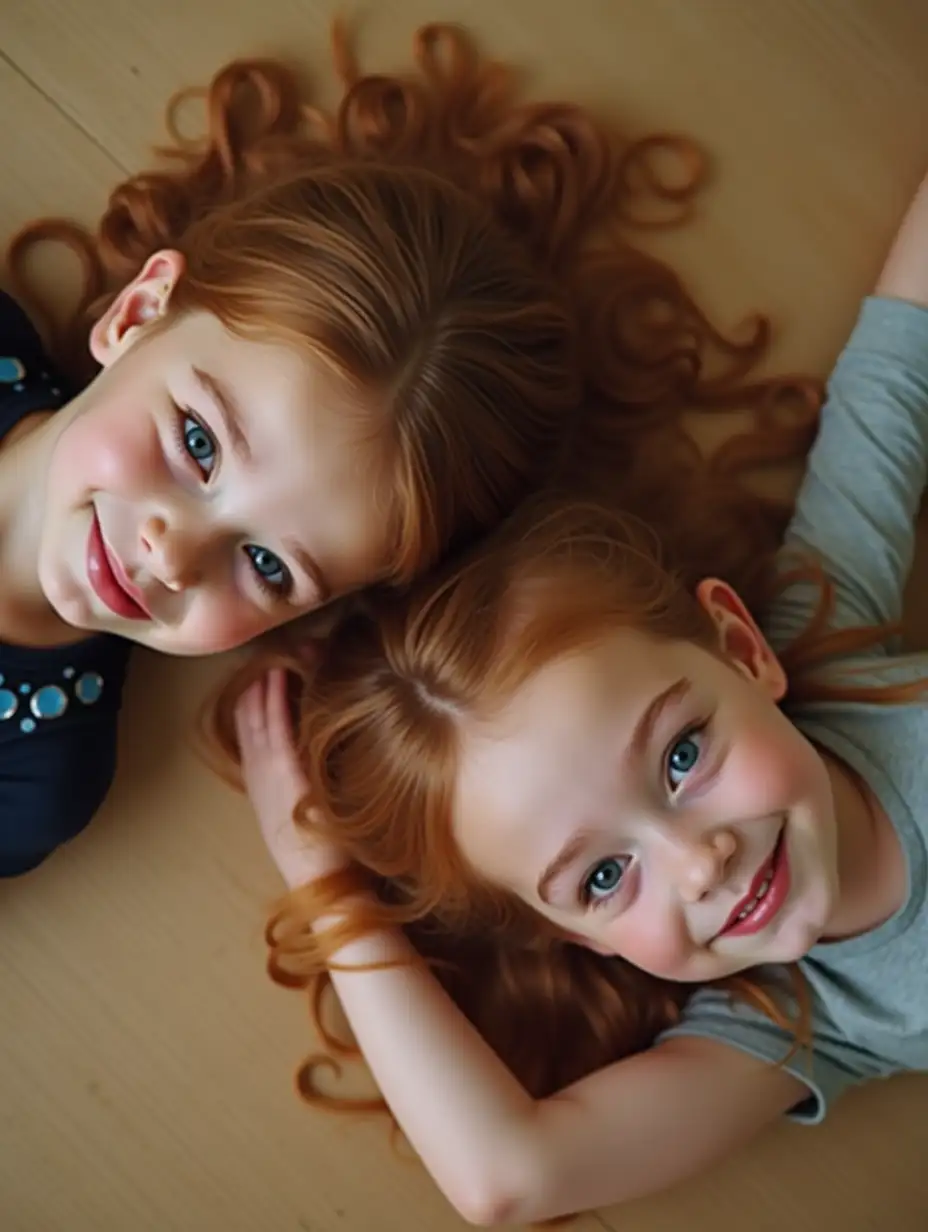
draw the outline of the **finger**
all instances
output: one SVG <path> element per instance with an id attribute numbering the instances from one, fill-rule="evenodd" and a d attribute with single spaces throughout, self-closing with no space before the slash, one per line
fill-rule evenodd
<path id="1" fill-rule="evenodd" d="M 268 742 L 276 757 L 282 773 L 286 775 L 288 784 L 296 799 L 308 791 L 309 787 L 297 744 L 297 738 L 288 697 L 288 675 L 285 670 L 279 670 L 270 674 L 268 685 L 267 713 L 268 717 Z"/>
<path id="2" fill-rule="evenodd" d="M 266 716 L 269 739 L 279 748 L 287 748 L 294 744 L 294 731 L 289 707 L 287 674 L 284 669 L 276 668 L 268 672 L 266 706 Z"/>
<path id="3" fill-rule="evenodd" d="M 258 744 L 266 743 L 266 681 L 261 677 L 250 685 L 241 696 L 235 708 L 235 727 L 240 751 L 243 755 Z"/>
<path id="4" fill-rule="evenodd" d="M 236 706 L 236 722 L 244 729 L 252 729 L 261 726 L 264 704 L 265 682 L 263 676 L 251 683 L 241 696 Z"/>

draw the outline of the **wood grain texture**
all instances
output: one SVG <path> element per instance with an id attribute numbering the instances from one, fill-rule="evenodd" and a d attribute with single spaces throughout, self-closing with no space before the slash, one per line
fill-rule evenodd
<path id="1" fill-rule="evenodd" d="M 102 815 L 81 839 L 34 876 L 0 887 L 0 1231 L 21 1232 L 438 1232 L 462 1227 L 416 1164 L 396 1160 L 379 1125 L 355 1126 L 306 1112 L 292 1094 L 292 1069 L 312 1045 L 301 1000 L 273 989 L 263 976 L 262 921 L 278 886 L 245 808 L 198 765 L 188 739 L 196 702 L 221 665 L 165 664 L 141 654 L 130 684 L 119 782 Z M 357 12 L 362 61 L 383 68 L 403 66 L 415 25 L 436 18 L 465 20 L 493 53 L 525 66 L 528 87 L 602 104 L 632 131 L 681 128 L 703 138 L 715 153 L 718 173 L 694 226 L 661 242 L 725 324 L 760 306 L 780 324 L 774 364 L 828 372 L 915 182 L 928 164 L 928 20 L 921 0 L 382 0 Z M 120 172 L 143 165 L 171 91 L 204 78 L 233 54 L 284 53 L 304 65 L 325 99 L 332 91 L 326 43 L 334 5 L 318 0 L 0 0 L 0 109 L 5 118 L 0 224 L 4 234 L 37 212 L 65 212 L 92 219 Z M 578 1232 L 777 1232 L 790 1222 L 801 1232 L 922 1232 L 928 1222 L 928 1082 L 915 1080 L 880 1085 L 849 1099 L 823 1131 L 779 1128 L 711 1174 L 660 1198 L 577 1221 Z M 911 627 L 922 642 L 928 626 L 928 560 L 921 560 L 913 590 Z"/>

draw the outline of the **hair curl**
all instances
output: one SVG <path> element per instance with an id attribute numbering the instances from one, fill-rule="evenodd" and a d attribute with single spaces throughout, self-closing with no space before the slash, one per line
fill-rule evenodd
<path id="1" fill-rule="evenodd" d="M 458 850 L 453 833 L 453 808 L 462 723 L 492 713 L 541 667 L 598 641 L 618 626 L 641 629 L 660 639 L 687 640 L 717 653 L 717 630 L 694 594 L 708 564 L 691 529 L 681 535 L 677 519 L 658 530 L 626 512 L 548 495 L 527 502 L 487 543 L 412 591 L 346 617 L 333 632 L 325 654 L 294 695 L 299 741 L 312 792 L 296 809 L 295 822 L 338 846 L 350 861 L 344 870 L 287 896 L 268 924 L 269 971 L 276 983 L 310 990 L 315 1021 L 333 1055 L 351 1056 L 353 1047 L 328 1025 L 324 1011 L 330 964 L 347 941 L 383 929 L 402 928 L 448 992 L 530 1094 L 539 1099 L 647 1046 L 678 1018 L 692 988 L 649 976 L 617 958 L 604 957 L 572 943 L 515 895 L 483 879 Z M 896 703 L 924 695 L 928 680 L 880 687 L 820 674 L 835 657 L 855 654 L 887 636 L 887 628 L 827 629 L 833 595 L 819 567 L 808 561 L 786 570 L 771 554 L 758 562 L 744 539 L 741 558 L 730 551 L 720 574 L 757 610 L 779 589 L 797 582 L 819 584 L 821 598 L 807 628 L 781 655 L 790 683 L 790 698 Z M 749 972 L 720 982 L 722 987 L 766 1013 L 802 1046 L 810 1044 L 808 992 L 796 968 L 791 990 Z M 384 1108 L 379 1100 L 347 1101 L 317 1088 L 313 1056 L 298 1073 L 299 1091 L 308 1102 L 342 1110 Z M 695 493 L 711 525 L 719 526 L 710 489 Z M 320 933 L 312 925 L 326 916 L 340 921 Z"/>
<path id="2" fill-rule="evenodd" d="M 85 289 L 77 309 L 55 334 L 55 346 L 74 370 L 87 370 L 87 330 L 106 305 L 158 248 L 177 247 L 186 257 L 186 272 L 171 303 L 177 311 L 204 307 L 237 332 L 267 332 L 310 348 L 376 405 L 383 447 L 379 475 L 393 502 L 384 581 L 402 582 L 494 526 L 528 492 L 552 476 L 611 487 L 626 482 L 642 436 L 662 433 L 660 479 L 696 464 L 685 435 L 674 430 L 684 409 L 739 406 L 754 409 L 764 458 L 801 451 L 814 429 L 817 387 L 801 380 L 756 381 L 749 377 L 770 336 L 764 318 L 750 318 L 739 342 L 715 329 L 671 268 L 635 247 L 628 236 L 685 222 L 707 177 L 707 161 L 695 142 L 665 133 L 632 140 L 572 102 L 519 102 L 512 72 L 479 56 L 460 29 L 427 25 L 414 36 L 415 72 L 395 77 L 360 73 L 343 26 L 335 23 L 334 58 L 344 95 L 331 112 L 306 103 L 293 73 L 276 60 L 237 60 L 218 73 L 206 91 L 185 91 L 170 104 L 162 167 L 135 175 L 116 188 L 95 234 L 60 219 L 32 223 L 10 242 L 9 265 L 17 286 L 27 292 L 26 257 L 35 242 L 58 238 L 82 259 Z M 205 100 L 207 127 L 202 141 L 181 135 L 178 108 L 193 95 Z M 721 453 L 716 464 L 731 472 L 758 460 L 752 432 Z M 780 412 L 783 399 L 800 412 L 792 420 Z"/>
<path id="3" fill-rule="evenodd" d="M 310 339 L 356 380 L 388 384 L 395 400 L 420 378 L 422 416 L 439 381 L 426 360 L 442 365 L 469 331 L 459 382 L 440 385 L 463 398 L 453 429 L 433 411 L 431 445 L 409 450 L 406 488 L 427 490 L 417 517 L 424 537 L 431 525 L 426 513 L 447 497 L 459 523 L 483 530 L 543 478 L 623 504 L 666 532 L 689 575 L 722 574 L 759 596 L 786 514 L 785 506 L 748 495 L 738 482 L 742 471 L 801 456 L 813 438 L 821 385 L 803 377 L 758 378 L 755 371 L 769 344 L 769 323 L 756 315 L 732 338 L 712 324 L 674 270 L 637 245 L 650 231 L 685 225 L 708 178 L 708 160 L 695 141 L 671 133 L 632 138 L 573 102 L 522 102 L 510 69 L 480 57 L 461 30 L 432 24 L 415 34 L 413 73 L 389 76 L 361 74 L 339 27 L 334 52 L 344 95 L 330 113 L 304 104 L 293 75 L 276 61 L 239 61 L 220 72 L 205 93 L 208 127 L 204 142 L 188 142 L 171 118 L 166 168 L 137 175 L 117 189 L 93 238 L 59 222 L 34 225 L 14 241 L 10 254 L 15 271 L 36 238 L 61 238 L 74 245 L 85 263 L 86 294 L 58 341 L 74 355 L 104 303 L 158 246 L 180 246 L 198 275 L 201 301 L 240 330 L 260 325 Z M 336 628 L 319 677 L 301 700 L 303 748 L 331 813 L 355 826 L 356 857 L 375 878 L 381 901 L 373 919 L 355 918 L 353 931 L 386 919 L 405 927 L 462 1007 L 532 1093 L 539 1097 L 648 1042 L 679 1010 L 682 991 L 541 932 L 524 911 L 480 889 L 489 940 L 467 925 L 474 903 L 458 893 L 439 903 L 414 844 L 423 831 L 400 806 L 417 804 L 412 771 L 403 779 L 402 741 L 392 748 L 397 795 L 385 799 L 375 747 L 358 755 L 360 733 L 390 722 L 419 696 L 377 656 L 400 651 L 416 623 L 405 604 L 379 593 L 371 616 L 359 608 Z M 417 291 L 398 334 L 404 344 L 379 366 L 364 357 L 399 309 L 388 296 L 396 269 L 377 252 L 379 294 L 340 332 L 331 326 L 332 305 L 360 271 L 325 264 L 327 309 L 307 327 L 303 298 L 284 304 L 307 216 L 321 241 L 344 212 L 370 238 L 427 216 L 422 250 L 406 245 L 403 275 L 414 265 Z M 280 982 L 312 989 L 317 1020 L 336 1053 L 351 1048 L 323 1026 L 324 954 L 308 929 L 318 911 L 357 885 L 351 874 L 292 896 L 269 928 L 272 973 Z M 457 330 L 436 331 L 433 306 L 465 241 L 480 233 L 493 255 Z M 684 411 L 748 411 L 747 428 L 705 462 L 680 424 Z M 236 676 L 209 712 L 210 733 L 234 760 L 233 710 L 244 686 L 269 660 L 265 656 Z M 218 269 L 263 269 L 272 234 L 285 259 L 275 265 L 275 282 L 243 272 L 235 299 Z M 442 522 L 432 545 L 396 576 L 408 576 L 455 538 Z M 428 868 L 447 890 L 453 854 L 430 849 Z M 469 652 L 485 664 L 487 643 L 476 629 Z M 380 848 L 364 826 L 381 809 Z M 307 1098 L 320 1100 L 307 1067 L 300 1080 Z M 422 741 L 439 741 L 440 723 L 419 728 Z M 483 485 L 480 496 L 460 497 L 468 485 Z M 322 290 L 306 291 L 313 311 Z M 601 529 L 586 546 L 608 542 Z"/>

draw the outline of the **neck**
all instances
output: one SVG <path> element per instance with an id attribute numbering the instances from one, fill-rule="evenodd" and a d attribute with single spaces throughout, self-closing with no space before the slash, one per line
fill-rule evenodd
<path id="1" fill-rule="evenodd" d="M 38 565 L 48 468 L 57 439 L 69 416 L 70 407 L 55 414 L 43 412 L 30 415 L 13 429 L 0 444 L 0 576 L 4 579 L 0 600 L 0 639 L 9 643 L 33 646 L 50 646 L 76 640 L 76 631 L 59 617 L 46 599 L 39 580 Z"/>
<path id="2" fill-rule="evenodd" d="M 846 939 L 870 931 L 886 921 L 903 905 L 907 883 L 907 871 L 901 842 L 888 816 L 863 780 L 845 764 L 829 754 L 822 753 L 830 779 L 834 798 L 837 832 L 838 893 L 834 910 L 827 929 L 827 940 Z"/>

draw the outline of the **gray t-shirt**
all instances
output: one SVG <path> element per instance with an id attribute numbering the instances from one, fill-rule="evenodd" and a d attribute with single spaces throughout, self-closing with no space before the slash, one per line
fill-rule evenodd
<path id="1" fill-rule="evenodd" d="M 926 841 L 928 830 L 928 704 L 889 705 L 830 702 L 789 706 L 786 711 L 804 735 L 852 767 L 870 787 L 899 835 L 907 864 L 908 891 L 902 908 L 884 924 L 855 939 L 816 946 L 799 965 L 812 994 L 814 1046 L 791 1057 L 783 1067 L 810 1087 L 811 1097 L 792 1112 L 795 1119 L 815 1124 L 842 1090 L 865 1080 L 909 1070 L 928 1070 L 928 902 L 926 898 Z M 834 628 L 898 622 L 914 547 L 914 523 L 925 484 L 928 453 L 928 310 L 904 302 L 872 298 L 864 302 L 856 328 L 830 380 L 828 400 L 788 535 L 787 547 L 816 554 L 835 586 Z M 779 1063 L 790 1051 L 794 1040 L 761 1013 L 714 989 L 699 989 L 691 999 L 681 1023 L 663 1036 L 696 1035 L 723 1041 L 757 1057 Z M 894 638 L 837 668 L 854 670 L 853 682 L 887 683 L 928 676 L 928 656 L 902 658 Z M 806 626 L 819 594 L 812 586 L 796 584 L 776 600 L 764 628 L 774 648 L 783 648 Z"/>

